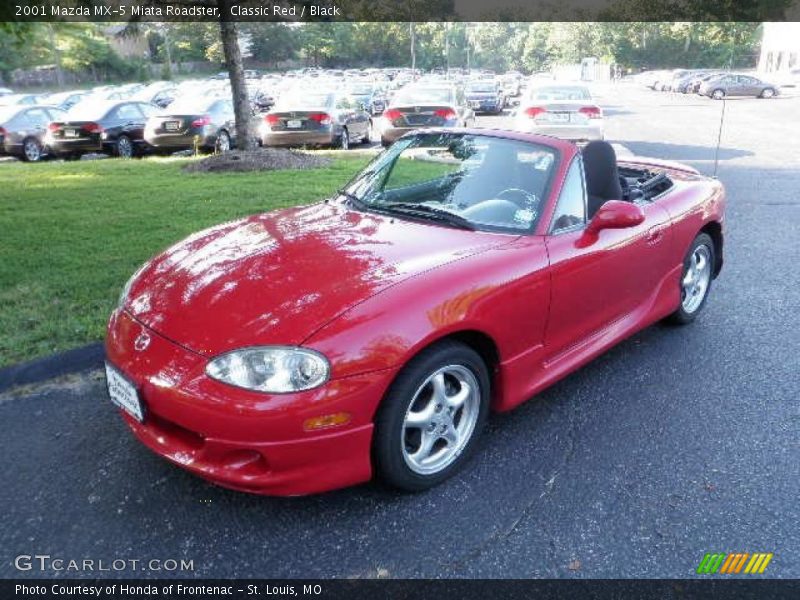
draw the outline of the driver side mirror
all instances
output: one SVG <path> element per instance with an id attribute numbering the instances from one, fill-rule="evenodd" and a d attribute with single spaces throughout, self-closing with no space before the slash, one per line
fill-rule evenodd
<path id="1" fill-rule="evenodd" d="M 604 203 L 597 211 L 586 228 L 585 233 L 596 236 L 602 229 L 620 229 L 634 227 L 640 224 L 645 220 L 645 216 L 641 208 L 637 205 L 632 203 L 619 200 L 611 200 Z"/>

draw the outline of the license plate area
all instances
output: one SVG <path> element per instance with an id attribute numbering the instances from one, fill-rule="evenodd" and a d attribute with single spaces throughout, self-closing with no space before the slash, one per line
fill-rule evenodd
<path id="1" fill-rule="evenodd" d="M 294 129 L 298 129 L 302 128 L 303 122 L 300 120 L 287 120 L 286 123 L 287 128 Z"/>
<path id="2" fill-rule="evenodd" d="M 165 131 L 174 132 L 179 130 L 181 123 L 180 121 L 168 121 L 164 122 L 164 127 Z"/>
<path id="3" fill-rule="evenodd" d="M 570 120 L 570 114 L 567 112 L 549 112 L 548 115 L 548 121 L 555 123 L 568 123 Z"/>
<path id="4" fill-rule="evenodd" d="M 77 130 L 73 129 L 64 129 L 64 137 L 70 138 L 74 138 L 78 137 L 78 133 Z"/>
<path id="5" fill-rule="evenodd" d="M 107 362 L 105 364 L 107 385 L 110 399 L 117 406 L 140 422 L 143 422 L 145 417 L 145 410 L 136 385 L 117 369 Z"/>

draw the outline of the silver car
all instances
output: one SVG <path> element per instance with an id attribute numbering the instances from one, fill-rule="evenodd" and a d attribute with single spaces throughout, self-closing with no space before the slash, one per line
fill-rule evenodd
<path id="1" fill-rule="evenodd" d="M 348 149 L 352 143 L 366 143 L 370 141 L 372 125 L 371 117 L 361 102 L 351 97 L 330 92 L 298 91 L 281 98 L 273 108 L 263 116 L 259 131 L 260 140 L 264 146 L 330 146 Z"/>
<path id="2" fill-rule="evenodd" d="M 469 105 L 463 87 L 446 84 L 428 82 L 408 86 L 400 90 L 393 98 L 383 114 L 381 133 L 381 142 L 383 146 L 388 146 L 407 132 L 422 128 L 435 127 L 472 127 L 475 123 L 475 113 Z"/>
<path id="3" fill-rule="evenodd" d="M 529 133 L 543 134 L 573 141 L 591 141 L 604 139 L 603 111 L 595 102 L 588 88 L 583 85 L 557 84 L 536 86 L 530 89 L 518 108 L 514 113 L 514 129 Z"/>

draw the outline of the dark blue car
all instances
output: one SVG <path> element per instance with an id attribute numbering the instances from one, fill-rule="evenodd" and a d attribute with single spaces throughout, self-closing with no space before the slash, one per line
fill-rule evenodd
<path id="1" fill-rule="evenodd" d="M 487 81 L 475 81 L 467 83 L 465 88 L 466 98 L 469 105 L 475 113 L 483 113 L 500 114 L 505 106 L 505 98 L 502 90 L 499 84 L 492 80 Z"/>

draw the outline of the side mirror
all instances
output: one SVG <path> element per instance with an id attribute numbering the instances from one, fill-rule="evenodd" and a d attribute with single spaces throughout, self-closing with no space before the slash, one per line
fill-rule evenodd
<path id="1" fill-rule="evenodd" d="M 596 235 L 603 229 L 620 229 L 634 227 L 642 223 L 645 219 L 645 215 L 639 206 L 635 204 L 618 200 L 611 200 L 604 203 L 597 211 L 585 230 L 587 234 Z"/>

